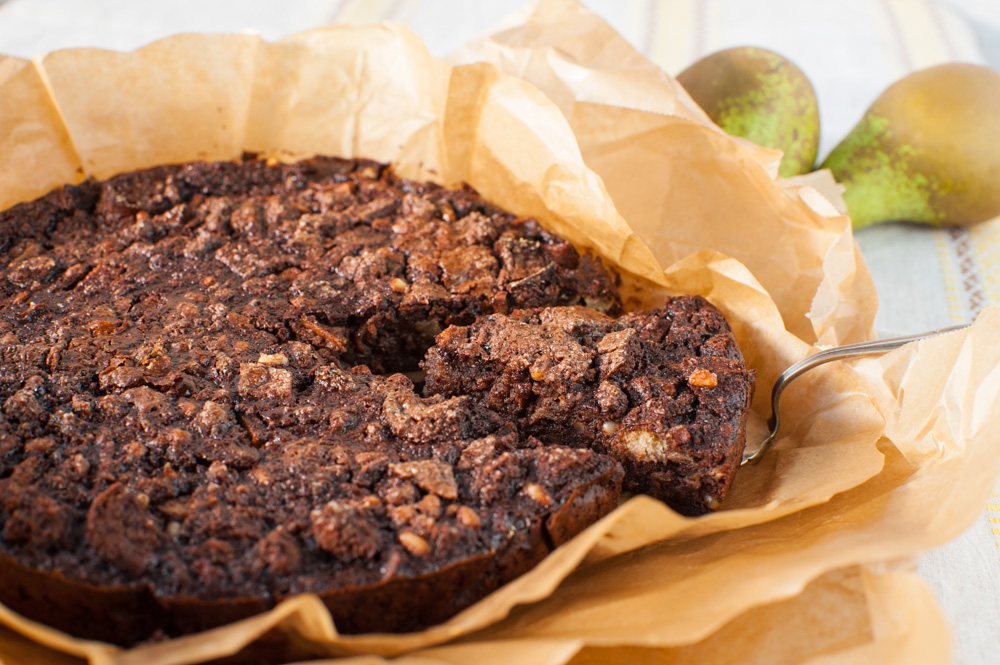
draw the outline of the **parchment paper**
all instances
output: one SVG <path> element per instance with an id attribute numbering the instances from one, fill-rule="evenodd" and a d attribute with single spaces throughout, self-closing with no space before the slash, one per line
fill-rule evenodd
<path id="1" fill-rule="evenodd" d="M 0 60 L 0 205 L 29 199 L 61 184 L 168 161 L 237 158 L 245 148 L 288 160 L 317 153 L 390 159 L 403 175 L 474 185 L 485 197 L 519 214 L 531 214 L 581 247 L 592 248 L 621 269 L 632 307 L 654 304 L 667 292 L 703 294 L 725 311 L 758 381 L 752 433 L 769 414 L 769 388 L 782 369 L 822 345 L 869 337 L 877 299 L 845 218 L 817 188 L 833 191 L 824 175 L 793 182 L 776 180 L 776 154 L 726 137 L 695 108 L 682 89 L 581 6 L 567 0 L 545 0 L 478 48 L 492 62 L 452 66 L 431 57 L 417 38 L 401 26 L 331 26 L 267 44 L 251 36 L 176 36 L 127 54 L 88 49 L 59 52 L 30 61 Z M 904 348 L 880 359 L 824 366 L 798 380 L 783 399 L 787 429 L 762 462 L 741 470 L 721 513 L 685 519 L 648 497 L 636 497 L 545 559 L 536 569 L 442 625 L 417 634 L 340 636 L 317 598 L 297 596 L 265 614 L 206 633 L 126 650 L 74 639 L 0 609 L 0 656 L 11 662 L 177 664 L 224 658 L 286 660 L 354 655 L 357 663 L 405 654 L 405 662 L 606 662 L 632 654 L 636 662 L 702 657 L 711 662 L 821 662 L 842 657 L 857 662 L 921 662 L 945 649 L 940 617 L 925 589 L 894 565 L 957 535 L 975 518 L 1000 469 L 1000 349 L 1000 312 L 988 310 L 970 330 Z M 757 622 L 783 635 L 773 612 L 799 616 L 795 657 L 782 640 L 754 639 Z M 30 159 L 35 171 L 10 162 L 10 155 Z M 850 631 L 830 637 L 846 620 Z"/>
<path id="2" fill-rule="evenodd" d="M 484 60 L 539 87 L 560 106 L 577 135 L 585 161 L 603 179 L 620 212 L 666 267 L 697 249 L 714 249 L 743 262 L 772 296 L 789 330 L 806 341 L 835 345 L 869 337 L 876 304 L 873 284 L 852 244 L 849 220 L 796 181 L 775 181 L 781 154 L 728 136 L 713 124 L 680 85 L 637 51 L 600 18 L 574 0 L 547 0 L 524 7 L 518 20 L 523 22 L 461 49 L 450 58 L 456 62 Z M 712 181 L 711 195 L 706 195 L 705 184 Z"/>

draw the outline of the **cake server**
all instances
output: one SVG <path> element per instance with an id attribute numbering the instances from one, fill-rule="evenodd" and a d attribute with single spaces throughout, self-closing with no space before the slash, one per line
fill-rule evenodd
<path id="1" fill-rule="evenodd" d="M 825 363 L 843 359 L 881 354 L 900 347 L 908 343 L 967 328 L 970 324 L 963 324 L 910 335 L 839 346 L 824 350 L 808 356 L 788 367 L 779 377 L 773 387 L 771 395 L 772 415 L 768 422 L 769 434 L 755 446 L 747 446 L 744 451 L 741 465 L 760 459 L 765 451 L 776 438 L 781 425 L 780 398 L 789 383 L 809 370 Z"/>

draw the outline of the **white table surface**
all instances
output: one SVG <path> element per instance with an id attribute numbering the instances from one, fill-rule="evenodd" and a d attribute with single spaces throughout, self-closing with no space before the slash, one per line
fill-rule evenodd
<path id="1" fill-rule="evenodd" d="M 672 75 L 703 55 L 730 46 L 753 44 L 780 51 L 807 72 L 818 93 L 822 121 L 821 159 L 850 129 L 870 103 L 888 85 L 910 71 L 949 60 L 979 62 L 1000 70 L 1000 0 L 755 0 L 590 0 L 587 4 Z M 520 5 L 519 0 L 296 0 L 176 0 L 154 3 L 119 0 L 0 0 L 0 53 L 25 57 L 60 48 L 90 46 L 129 50 L 176 32 L 236 32 L 249 29 L 270 39 L 331 22 L 393 20 L 408 24 L 423 38 L 435 55 L 444 55 L 470 38 L 480 35 Z M 986 305 L 1000 302 L 1000 223 L 1000 219 L 971 231 L 933 231 L 901 225 L 868 228 L 856 236 L 882 298 L 875 326 L 881 336 L 916 332 L 970 320 Z M 954 629 L 954 661 L 962 665 L 1000 664 L 1000 498 L 995 494 L 980 516 L 958 540 L 925 555 L 918 574 L 934 589 Z"/>

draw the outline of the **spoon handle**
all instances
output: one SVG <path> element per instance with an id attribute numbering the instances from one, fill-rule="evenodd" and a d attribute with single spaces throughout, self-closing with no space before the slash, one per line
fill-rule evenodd
<path id="1" fill-rule="evenodd" d="M 754 450 L 748 450 L 743 453 L 742 465 L 758 459 L 775 438 L 781 424 L 780 409 L 780 398 L 788 383 L 807 371 L 818 366 L 835 360 L 880 354 L 900 347 L 908 343 L 967 328 L 971 324 L 963 324 L 905 336 L 852 344 L 830 348 L 806 357 L 790 366 L 780 375 L 773 387 L 771 395 L 772 417 L 767 421 L 771 432 Z"/>

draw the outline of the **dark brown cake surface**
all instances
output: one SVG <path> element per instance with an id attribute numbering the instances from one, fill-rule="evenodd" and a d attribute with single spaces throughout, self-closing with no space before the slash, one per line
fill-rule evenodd
<path id="1" fill-rule="evenodd" d="M 427 393 L 473 396 L 486 407 L 513 420 L 523 436 L 534 436 L 547 443 L 589 448 L 614 457 L 625 465 L 625 489 L 658 497 L 682 513 L 701 514 L 717 507 L 724 497 L 741 460 L 754 375 L 747 370 L 728 323 L 717 309 L 700 297 L 683 296 L 668 300 L 664 308 L 628 313 L 616 319 L 583 307 L 559 307 L 518 311 L 484 317 L 471 326 L 451 328 L 441 334 L 425 360 Z"/>
<path id="2" fill-rule="evenodd" d="M 615 506 L 622 471 L 616 462 L 595 452 L 540 444 L 467 396 L 421 398 L 406 377 L 378 373 L 413 370 L 436 333 L 481 315 L 515 308 L 585 303 L 614 312 L 620 307 L 613 278 L 598 261 L 539 228 L 485 203 L 473 192 L 405 181 L 373 162 L 319 159 L 273 167 L 257 161 L 162 167 L 64 189 L 0 215 L 0 602 L 72 632 L 130 644 L 159 629 L 169 634 L 204 628 L 265 609 L 287 595 L 312 591 L 325 597 L 341 631 L 410 630 L 442 620 L 533 565 L 548 551 Z"/>

